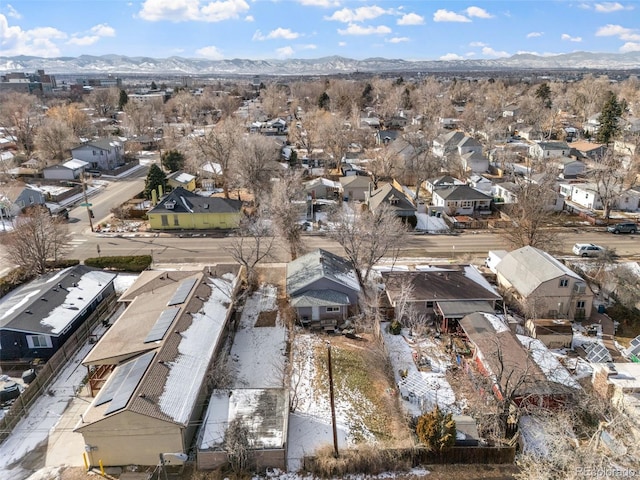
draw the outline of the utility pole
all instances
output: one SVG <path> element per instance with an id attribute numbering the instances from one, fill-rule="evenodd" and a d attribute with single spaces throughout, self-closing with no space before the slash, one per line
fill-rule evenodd
<path id="1" fill-rule="evenodd" d="M 331 350 L 331 346 L 330 342 L 327 342 L 328 354 L 328 372 L 329 378 L 330 400 L 331 413 L 332 423 L 333 439 L 334 447 L 334 457 L 338 458 L 339 454 L 338 449 L 338 443 L 337 430 L 335 410 L 334 391 L 332 369 Z"/>
<path id="2" fill-rule="evenodd" d="M 84 172 L 82 172 L 82 185 L 84 201 L 87 211 L 91 232 L 94 232 L 94 229 L 92 219 L 92 212 L 88 200 L 86 188 L 86 181 Z"/>

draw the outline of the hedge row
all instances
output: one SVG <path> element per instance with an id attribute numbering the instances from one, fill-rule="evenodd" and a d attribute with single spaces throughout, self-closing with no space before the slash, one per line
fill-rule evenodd
<path id="1" fill-rule="evenodd" d="M 149 267 L 152 262 L 152 257 L 149 255 L 140 255 L 138 256 L 110 256 L 87 258 L 84 262 L 85 265 L 98 268 L 105 269 L 128 272 L 141 272 Z"/>

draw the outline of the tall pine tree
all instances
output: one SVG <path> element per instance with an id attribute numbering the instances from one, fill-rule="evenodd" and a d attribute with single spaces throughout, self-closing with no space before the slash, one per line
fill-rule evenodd
<path id="1" fill-rule="evenodd" d="M 145 184 L 144 195 L 146 199 L 151 199 L 152 195 L 152 191 L 157 189 L 162 184 L 163 190 L 166 189 L 166 175 L 158 165 L 154 163 L 150 166 L 148 174 L 146 180 Z"/>
<path id="2" fill-rule="evenodd" d="M 620 130 L 619 120 L 623 112 L 622 106 L 618 101 L 617 96 L 611 91 L 609 91 L 600 115 L 600 126 L 596 137 L 598 142 L 608 144 L 616 137 Z"/>

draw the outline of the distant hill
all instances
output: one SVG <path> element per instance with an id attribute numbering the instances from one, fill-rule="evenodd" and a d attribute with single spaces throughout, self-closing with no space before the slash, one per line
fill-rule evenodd
<path id="1" fill-rule="evenodd" d="M 23 71 L 32 72 L 41 69 L 53 74 L 102 74 L 109 73 L 132 74 L 217 75 L 231 74 L 238 75 L 313 75 L 364 72 L 394 72 L 496 70 L 523 69 L 548 70 L 561 69 L 596 69 L 627 70 L 640 69 L 640 52 L 606 53 L 576 52 L 551 56 L 539 56 L 531 54 L 520 54 L 498 59 L 472 59 L 444 61 L 440 60 L 412 61 L 397 59 L 373 58 L 358 60 L 337 56 L 312 59 L 258 60 L 245 59 L 213 60 L 173 57 L 166 58 L 132 57 L 117 55 L 66 57 L 51 58 L 24 56 L 6 57 L 0 56 L 0 73 Z"/>

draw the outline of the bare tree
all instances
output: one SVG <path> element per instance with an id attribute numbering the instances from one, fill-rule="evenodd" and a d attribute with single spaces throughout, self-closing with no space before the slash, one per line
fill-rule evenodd
<path id="1" fill-rule="evenodd" d="M 276 142 L 272 138 L 257 134 L 250 134 L 242 139 L 241 147 L 236 153 L 234 164 L 234 177 L 238 186 L 245 189 L 252 195 L 254 203 L 258 206 L 266 197 L 266 193 L 270 191 L 270 184 L 271 178 L 281 169 L 277 162 L 279 158 L 279 148 Z"/>
<path id="2" fill-rule="evenodd" d="M 608 150 L 600 159 L 591 173 L 592 178 L 603 209 L 603 216 L 606 220 L 610 218 L 611 211 L 616 205 L 616 201 L 626 186 L 632 186 L 635 179 L 630 173 L 630 169 L 625 166 L 621 157 L 615 154 L 612 150 Z"/>
<path id="3" fill-rule="evenodd" d="M 77 138 L 90 135 L 92 128 L 91 121 L 86 113 L 78 108 L 76 105 L 62 105 L 49 108 L 46 115 L 48 119 L 56 119 L 65 123 L 71 130 L 74 137 Z"/>
<path id="4" fill-rule="evenodd" d="M 240 143 L 244 129 L 238 119 L 230 118 L 222 121 L 214 128 L 208 131 L 204 137 L 197 137 L 194 141 L 195 147 L 202 156 L 202 163 L 211 161 L 216 163 L 220 166 L 221 174 L 224 180 L 223 186 L 225 197 L 229 198 L 230 173 L 232 164 L 232 160 Z"/>
<path id="5" fill-rule="evenodd" d="M 261 98 L 263 111 L 271 118 L 275 118 L 282 114 L 280 113 L 285 110 L 287 105 L 287 98 L 285 86 L 274 83 L 270 83 L 265 89 L 261 90 L 260 95 Z"/>
<path id="6" fill-rule="evenodd" d="M 274 246 L 274 238 L 264 214 L 259 210 L 251 215 L 245 214 L 241 219 L 237 230 L 230 247 L 230 253 L 234 260 L 244 267 L 245 273 L 245 280 L 251 291 L 257 287 L 258 283 L 256 267 L 259 263 L 267 259 L 271 258 Z"/>
<path id="7" fill-rule="evenodd" d="M 0 126 L 5 128 L 15 141 L 19 150 L 24 152 L 29 157 L 34 152 L 35 146 L 35 134 L 42 117 L 42 111 L 38 105 L 38 98 L 34 95 L 18 93 L 4 93 L 0 98 Z"/>
<path id="8" fill-rule="evenodd" d="M 143 103 L 145 104 L 140 104 L 133 102 L 128 102 L 124 107 L 124 111 L 126 115 L 125 124 L 132 134 L 138 136 L 148 133 L 152 128 L 154 124 L 154 108 L 151 104 Z"/>
<path id="9" fill-rule="evenodd" d="M 44 158 L 50 158 L 56 161 L 60 161 L 70 156 L 70 150 L 78 141 L 73 132 L 72 128 L 66 123 L 56 118 L 46 118 L 42 124 L 38 129 L 35 140 L 35 145 Z"/>
<path id="10" fill-rule="evenodd" d="M 640 291 L 638 288 L 638 277 L 628 265 L 619 265 L 614 268 L 607 270 L 607 275 L 614 286 L 614 294 L 617 301 L 627 308 L 631 309 L 636 308 L 640 303 Z"/>
<path id="11" fill-rule="evenodd" d="M 553 179 L 550 175 L 547 179 L 538 184 L 525 179 L 517 180 L 517 202 L 507 205 L 504 209 L 513 224 L 502 231 L 506 239 L 514 248 L 519 248 L 527 245 L 548 250 L 557 243 L 557 235 L 550 226 L 553 214 L 552 207 L 558 194 L 553 189 Z"/>
<path id="12" fill-rule="evenodd" d="M 386 145 L 374 150 L 370 156 L 371 158 L 368 165 L 368 169 L 371 175 L 374 188 L 377 189 L 380 180 L 389 180 L 394 177 L 397 169 L 398 159 L 398 154 Z"/>
<path id="13" fill-rule="evenodd" d="M 228 457 L 228 461 L 235 473 L 246 472 L 248 465 L 249 453 L 251 446 L 251 434 L 246 422 L 245 418 L 239 417 L 230 421 L 224 435 L 224 447 Z"/>
<path id="14" fill-rule="evenodd" d="M 117 87 L 112 87 L 110 88 L 96 88 L 87 96 L 85 101 L 89 106 L 93 108 L 97 116 L 102 117 L 106 117 L 108 118 L 114 115 L 118 108 L 120 95 L 120 89 Z"/>
<path id="15" fill-rule="evenodd" d="M 304 214 L 306 206 L 305 201 L 305 192 L 302 186 L 301 173 L 287 170 L 283 176 L 273 185 L 270 204 L 270 214 L 275 230 L 279 235 L 287 244 L 289 248 L 289 252 L 292 260 L 297 258 L 303 246 L 299 221 Z"/>
<path id="16" fill-rule="evenodd" d="M 373 267 L 384 257 L 389 256 L 396 258 L 406 233 L 406 227 L 388 206 L 383 205 L 374 212 L 365 209 L 352 211 L 342 208 L 330 216 L 335 226 L 329 231 L 329 236 L 340 244 L 354 267 L 359 284 L 364 295 L 368 297 L 369 289 L 369 280 Z"/>
<path id="17" fill-rule="evenodd" d="M 288 133 L 290 142 L 297 147 L 306 150 L 307 155 L 311 155 L 314 148 L 318 148 L 320 145 L 321 133 L 321 126 L 324 122 L 326 117 L 331 116 L 327 111 L 321 110 L 314 106 L 312 109 L 298 116 L 297 121 L 289 127 Z"/>
<path id="18" fill-rule="evenodd" d="M 36 206 L 29 209 L 25 215 L 18 217 L 13 230 L 2 237 L 2 242 L 5 246 L 7 257 L 15 264 L 37 274 L 44 274 L 47 269 L 47 261 L 52 260 L 56 261 L 68 250 L 71 238 L 67 225 L 56 219 L 52 218 L 45 206 Z"/>

